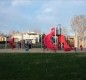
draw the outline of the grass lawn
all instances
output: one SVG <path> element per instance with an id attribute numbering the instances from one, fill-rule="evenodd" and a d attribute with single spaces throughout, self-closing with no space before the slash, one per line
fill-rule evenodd
<path id="1" fill-rule="evenodd" d="M 25 53 L 24 54 L 20 53 L 12 53 L 14 54 L 8 53 L 1 53 L 0 56 L 0 80 L 86 80 L 86 54 L 84 53 L 66 53 L 68 54 L 64 53 L 59 54 L 57 53 L 58 54 L 52 53 L 54 54 L 47 54 L 49 53 L 45 54 L 46 53 L 42 54 L 36 53 L 37 54 L 33 53 L 35 54 L 31 53 L 33 54 L 27 53 L 29 54 Z"/>

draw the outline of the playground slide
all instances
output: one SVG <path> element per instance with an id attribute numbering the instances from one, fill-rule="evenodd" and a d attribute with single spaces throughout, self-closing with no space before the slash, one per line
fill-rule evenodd
<path id="1" fill-rule="evenodd" d="M 16 47 L 14 44 L 14 38 L 12 38 L 9 40 L 9 44 L 12 48 L 12 49 Z"/>
<path id="2" fill-rule="evenodd" d="M 65 37 L 66 36 L 60 35 L 58 39 L 60 39 L 58 41 L 62 43 L 64 43 L 64 50 L 66 51 L 70 51 L 71 49 L 71 48 L 68 44 Z"/>
<path id="3" fill-rule="evenodd" d="M 46 35 L 44 39 L 44 44 L 47 48 L 52 50 L 56 50 L 57 48 L 53 43 L 51 39 L 52 37 L 52 33 L 51 33 L 47 35 Z"/>

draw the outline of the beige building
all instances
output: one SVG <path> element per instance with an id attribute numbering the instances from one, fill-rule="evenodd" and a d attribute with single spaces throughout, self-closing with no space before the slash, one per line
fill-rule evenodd
<path id="1" fill-rule="evenodd" d="M 0 35 L 0 41 L 6 41 L 6 37 L 4 35 Z"/>
<path id="2" fill-rule="evenodd" d="M 84 35 L 82 39 L 80 35 L 79 37 L 76 32 L 75 34 L 75 39 L 74 37 L 75 43 L 75 47 L 80 48 L 80 44 L 81 45 L 84 47 L 82 48 L 86 48 L 86 36 Z"/>
<path id="3" fill-rule="evenodd" d="M 14 37 L 16 43 L 17 42 L 23 40 L 31 40 L 34 45 L 35 43 L 39 42 L 39 34 L 34 32 L 28 32 L 26 33 L 16 33 L 11 36 L 12 37 Z"/>

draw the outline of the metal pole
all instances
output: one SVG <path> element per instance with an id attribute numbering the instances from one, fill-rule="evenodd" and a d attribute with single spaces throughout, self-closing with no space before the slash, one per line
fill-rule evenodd
<path id="1" fill-rule="evenodd" d="M 23 49 L 23 34 L 22 32 L 22 36 L 21 45 L 21 49 Z"/>
<path id="2" fill-rule="evenodd" d="M 56 26 L 55 28 L 55 47 L 57 42 L 56 37 Z"/>
<path id="3" fill-rule="evenodd" d="M 60 38 L 60 45 L 62 50 L 62 43 L 61 40 L 62 42 L 61 37 Z M 59 25 L 60 27 L 60 36 L 61 36 L 61 28 L 61 24 Z"/>
<path id="4" fill-rule="evenodd" d="M 41 50 L 42 48 L 42 31 L 41 33 Z"/>
<path id="5" fill-rule="evenodd" d="M 60 40 L 59 44 L 60 46 L 60 50 L 61 48 L 61 24 L 58 24 L 59 30 L 60 39 L 58 40 Z"/>
<path id="6" fill-rule="evenodd" d="M 7 34 L 6 36 L 5 45 L 5 49 L 7 49 Z"/>

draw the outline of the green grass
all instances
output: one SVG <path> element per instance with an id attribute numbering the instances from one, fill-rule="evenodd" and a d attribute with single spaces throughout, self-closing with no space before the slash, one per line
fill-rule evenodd
<path id="1" fill-rule="evenodd" d="M 28 53 L 30 54 L 24 53 L 25 54 L 12 53 L 14 54 L 8 53 L 4 53 L 0 54 L 0 80 L 86 80 L 86 54 L 84 53 L 80 53 L 64 54 L 66 53 L 57 54 L 53 53 L 55 54 L 37 54 L 37 53 L 32 54 Z"/>

